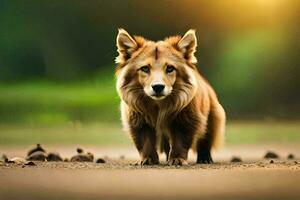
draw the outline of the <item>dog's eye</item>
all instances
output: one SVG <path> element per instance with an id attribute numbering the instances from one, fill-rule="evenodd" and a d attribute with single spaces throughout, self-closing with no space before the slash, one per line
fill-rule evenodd
<path id="1" fill-rule="evenodd" d="M 175 69 L 175 67 L 171 65 L 168 65 L 166 69 L 166 73 L 172 73 Z"/>
<path id="2" fill-rule="evenodd" d="M 140 70 L 146 73 L 150 73 L 150 69 L 149 66 L 144 66 L 140 68 Z"/>

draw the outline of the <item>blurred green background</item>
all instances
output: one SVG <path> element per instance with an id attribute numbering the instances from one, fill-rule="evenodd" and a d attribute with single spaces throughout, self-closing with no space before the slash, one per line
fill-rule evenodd
<path id="1" fill-rule="evenodd" d="M 150 1 L 130 0 L 63 0 L 59 1 L 47 0 L 0 0 L 0 144 L 16 144 L 37 142 L 54 143 L 70 143 L 117 144 L 128 143 L 128 139 L 122 132 L 119 120 L 119 99 L 115 90 L 114 70 L 116 66 L 113 62 L 117 55 L 115 43 L 117 28 L 122 27 L 132 34 L 141 35 L 149 39 L 158 40 L 170 35 L 184 34 L 189 28 L 197 29 L 198 44 L 197 57 L 199 61 L 198 68 L 214 87 L 227 113 L 229 122 L 227 139 L 229 143 L 274 142 L 291 142 L 300 141 L 299 127 L 300 107 L 300 54 L 300 29 L 299 25 L 300 13 L 300 0 L 226 0 L 222 1 L 196 0 L 154 0 Z"/>

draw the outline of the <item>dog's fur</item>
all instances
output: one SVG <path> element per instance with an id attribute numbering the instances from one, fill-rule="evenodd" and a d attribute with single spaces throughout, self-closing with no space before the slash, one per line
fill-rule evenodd
<path id="1" fill-rule="evenodd" d="M 117 90 L 121 100 L 121 118 L 125 129 L 129 131 L 140 154 L 142 165 L 151 164 L 158 164 L 159 160 L 157 152 L 157 147 L 161 146 L 161 151 L 165 152 L 167 156 L 167 162 L 171 165 L 180 165 L 187 164 L 187 159 L 188 149 L 193 148 L 197 153 L 197 163 L 209 163 L 213 162 L 211 156 L 211 148 L 220 146 L 223 141 L 225 126 L 225 112 L 220 104 L 214 91 L 207 81 L 200 75 L 195 64 L 197 61 L 194 55 L 196 50 L 197 42 L 196 36 L 194 30 L 189 30 L 183 37 L 177 36 L 167 38 L 163 41 L 153 42 L 137 36 L 132 37 L 123 29 L 119 29 L 117 40 L 117 46 L 119 54 L 115 62 L 119 64 L 116 70 L 117 84 Z M 158 82 L 166 86 L 160 96 L 153 95 L 153 84 Z"/>

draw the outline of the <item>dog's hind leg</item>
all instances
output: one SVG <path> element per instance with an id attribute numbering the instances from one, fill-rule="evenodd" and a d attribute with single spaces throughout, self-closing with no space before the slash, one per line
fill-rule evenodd
<path id="1" fill-rule="evenodd" d="M 197 143 L 197 163 L 207 163 L 205 164 L 213 163 L 213 160 L 211 156 L 211 149 L 213 148 L 217 148 L 222 145 L 224 139 L 225 125 L 225 121 L 226 119 L 224 110 L 221 106 L 220 104 L 216 103 L 216 105 L 212 105 L 210 113 L 208 119 L 206 132 L 203 138 L 200 138 Z"/>

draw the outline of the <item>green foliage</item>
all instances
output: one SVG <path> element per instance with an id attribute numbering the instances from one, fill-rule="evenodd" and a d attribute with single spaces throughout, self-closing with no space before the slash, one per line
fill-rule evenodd
<path id="1" fill-rule="evenodd" d="M 191 28 L 196 29 L 198 44 L 196 55 L 199 61 L 198 67 L 215 89 L 230 118 L 262 118 L 266 117 L 283 118 L 299 118 L 300 108 L 300 78 L 299 55 L 300 50 L 299 29 L 298 25 L 300 1 L 291 0 L 270 2 L 230 0 L 222 1 L 207 1 L 189 0 L 171 1 L 167 0 L 155 1 L 127 0 L 110 1 L 106 0 L 96 1 L 70 0 L 57 1 L 45 0 L 0 0 L 0 81 L 16 81 L 16 83 L 1 83 L 0 106 L 0 120 L 49 123 L 49 121 L 63 122 L 71 120 L 101 119 L 106 120 L 117 120 L 117 102 L 115 94 L 110 94 L 112 77 L 100 87 L 93 75 L 99 71 L 107 70 L 106 67 L 112 63 L 117 54 L 115 42 L 118 28 L 123 27 L 133 34 L 140 35 L 152 40 L 159 40 L 171 35 L 181 35 Z M 95 92 L 101 90 L 103 96 Z M 62 83 L 55 83 L 58 79 Z M 81 81 L 89 79 L 94 81 Z M 40 81 L 46 79 L 50 81 Z"/>
<path id="2" fill-rule="evenodd" d="M 113 80 L 114 75 L 111 71 L 103 71 L 90 80 L 85 80 L 74 82 L 62 82 L 46 81 L 46 80 L 8 83 L 4 83 L 0 84 L 0 122 L 20 122 L 34 124 L 46 124 L 61 123 L 79 121 L 90 121 L 94 120 L 107 121 L 115 121 L 119 119 L 119 113 L 118 109 L 119 103 L 119 99 L 116 92 L 114 78 Z"/>
<path id="3" fill-rule="evenodd" d="M 276 80 L 274 76 L 282 67 L 278 59 L 282 55 L 287 51 L 287 43 L 284 39 L 284 34 L 280 31 L 273 32 L 264 30 L 258 31 L 248 32 L 244 34 L 239 34 L 235 36 L 230 36 L 224 43 L 218 60 L 216 60 L 216 65 L 219 70 L 214 72 L 212 81 L 218 90 L 218 94 L 224 98 L 225 107 L 233 114 L 240 115 L 243 111 L 247 110 L 249 116 L 257 114 L 258 110 L 265 112 L 274 105 L 265 102 L 274 102 L 275 99 L 278 98 L 278 94 L 271 92 L 274 86 L 280 79 Z M 284 95 L 288 95 L 289 91 L 287 87 Z"/>

